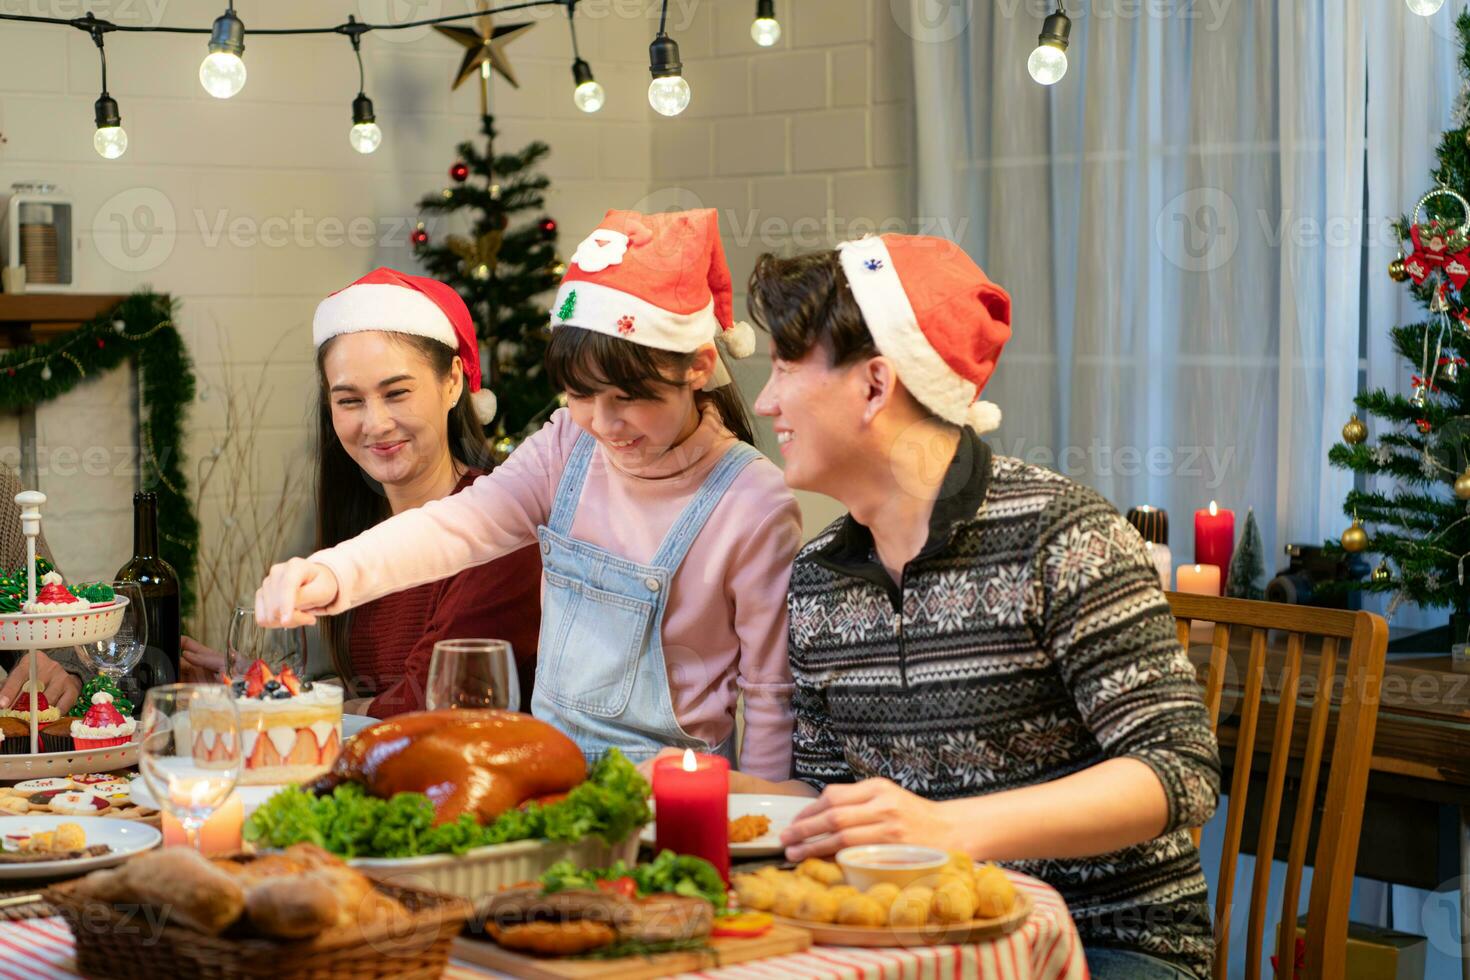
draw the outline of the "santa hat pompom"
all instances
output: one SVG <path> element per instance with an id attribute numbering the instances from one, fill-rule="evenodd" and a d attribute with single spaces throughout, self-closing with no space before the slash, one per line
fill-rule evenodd
<path id="1" fill-rule="evenodd" d="M 732 358 L 741 359 L 751 356 L 755 349 L 755 333 L 751 325 L 745 321 L 737 321 L 728 329 L 722 332 L 726 351 Z"/>
<path id="2" fill-rule="evenodd" d="M 1001 411 L 996 404 L 983 400 L 978 400 L 969 407 L 966 420 L 967 424 L 979 434 L 983 434 L 996 430 L 1000 425 L 1002 416 Z"/>
<path id="3" fill-rule="evenodd" d="M 473 409 L 478 420 L 483 427 L 489 425 L 495 417 L 499 403 L 493 392 L 486 388 L 482 388 L 472 392 L 470 396 Z"/>

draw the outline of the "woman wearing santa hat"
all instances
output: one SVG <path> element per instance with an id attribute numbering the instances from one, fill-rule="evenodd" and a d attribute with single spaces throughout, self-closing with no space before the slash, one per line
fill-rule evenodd
<path id="1" fill-rule="evenodd" d="M 547 367 L 569 403 L 495 471 L 458 495 L 409 511 L 333 548 L 274 567 L 256 596 L 256 616 L 264 625 L 296 625 L 344 611 L 388 592 L 456 573 L 529 544 L 538 544 L 543 564 L 542 631 L 533 712 L 569 734 L 592 757 L 614 747 L 640 762 L 667 746 L 735 754 L 735 706 L 744 695 L 743 770 L 769 779 L 788 778 L 792 748 L 791 682 L 786 653 L 786 584 L 800 535 L 799 511 L 778 469 L 752 447 L 750 426 L 719 352 L 743 357 L 754 348 L 751 328 L 733 321 L 731 286 L 714 210 L 647 215 L 613 210 L 576 250 L 554 304 Z"/>
<path id="2" fill-rule="evenodd" d="M 322 300 L 312 323 L 318 370 L 317 536 L 320 547 L 332 547 L 396 515 L 462 492 L 490 469 L 490 452 L 483 432 L 496 410 L 494 395 L 481 386 L 479 350 L 472 317 L 458 293 L 439 281 L 382 268 Z M 528 706 L 535 670 L 539 620 L 539 552 L 524 546 L 474 569 L 390 592 L 349 612 L 323 620 L 323 639 L 337 673 L 359 697 L 361 712 L 379 718 L 422 708 L 432 649 L 438 640 L 492 636 L 510 641 L 517 657 L 523 707 Z M 214 675 L 223 668 L 223 657 L 185 637 L 183 652 L 187 672 Z"/>

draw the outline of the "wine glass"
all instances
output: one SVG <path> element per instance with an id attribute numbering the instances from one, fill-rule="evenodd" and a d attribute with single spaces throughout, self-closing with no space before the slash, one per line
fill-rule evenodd
<path id="1" fill-rule="evenodd" d="M 133 582 L 113 581 L 111 586 L 117 595 L 127 600 L 121 624 L 116 634 L 109 638 L 80 645 L 77 650 L 91 669 L 106 676 L 122 691 L 126 677 L 143 657 L 149 639 L 145 603 L 140 584 Z"/>
<path id="2" fill-rule="evenodd" d="M 234 609 L 227 639 L 227 673 L 230 679 L 243 678 L 255 660 L 262 660 L 274 675 L 286 667 L 290 667 L 298 677 L 304 676 L 307 650 L 304 628 L 273 628 L 260 626 L 256 621 L 253 605 L 248 606 L 241 604 Z"/>
<path id="3" fill-rule="evenodd" d="M 146 694 L 140 726 L 139 768 L 146 783 L 160 807 L 178 820 L 191 847 L 198 848 L 198 831 L 213 812 L 228 799 L 238 781 L 242 764 L 240 721 L 230 688 L 221 684 L 171 684 L 150 689 Z"/>
<path id="4" fill-rule="evenodd" d="M 428 709 L 462 708 L 466 709 L 495 708 L 519 711 L 519 689 L 518 674 L 511 644 L 503 640 L 487 639 L 440 640 L 434 647 L 429 672 L 425 703 Z"/>

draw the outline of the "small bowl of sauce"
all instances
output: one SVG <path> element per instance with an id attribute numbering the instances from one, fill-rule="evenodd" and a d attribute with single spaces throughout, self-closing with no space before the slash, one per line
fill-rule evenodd
<path id="1" fill-rule="evenodd" d="M 946 852 L 932 848 L 901 844 L 881 844 L 848 847 L 835 854 L 836 863 L 841 867 L 847 883 L 863 891 L 876 884 L 887 882 L 903 888 L 924 878 L 935 875 L 949 863 L 949 856 Z"/>

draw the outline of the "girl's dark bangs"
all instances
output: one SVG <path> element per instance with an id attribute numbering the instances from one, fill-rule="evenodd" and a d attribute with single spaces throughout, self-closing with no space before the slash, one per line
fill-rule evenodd
<path id="1" fill-rule="evenodd" d="M 680 356 L 646 348 L 625 340 L 576 327 L 564 326 L 553 329 L 546 353 L 547 374 L 555 387 L 577 397 L 590 397 L 605 389 L 614 388 L 633 398 L 650 399 L 660 397 L 659 389 L 676 386 L 661 373 L 666 361 L 672 362 Z"/>

